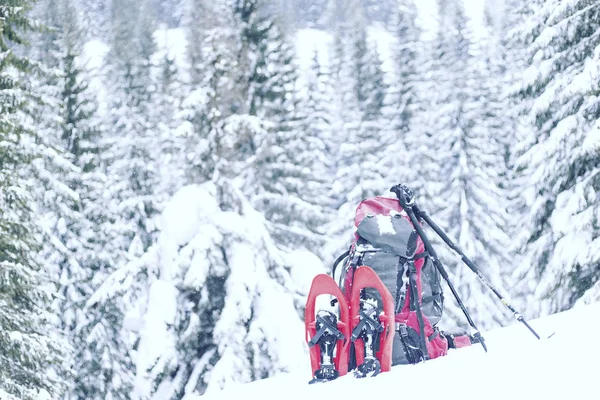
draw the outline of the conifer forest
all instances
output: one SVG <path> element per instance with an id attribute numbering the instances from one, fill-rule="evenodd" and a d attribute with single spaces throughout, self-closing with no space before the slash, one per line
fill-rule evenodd
<path id="1" fill-rule="evenodd" d="M 330 268 L 352 241 L 354 211 L 360 201 L 371 196 L 390 196 L 390 186 L 406 182 L 428 213 L 528 319 L 600 301 L 600 0 L 0 0 L 0 400 L 178 400 L 308 366 L 308 351 L 304 335 L 304 306 L 312 277 Z M 452 251 L 435 236 L 431 237 L 452 281 L 477 324 L 484 330 L 515 324 L 513 316 Z M 445 305 L 444 326 L 466 327 L 460 308 L 448 297 Z"/>

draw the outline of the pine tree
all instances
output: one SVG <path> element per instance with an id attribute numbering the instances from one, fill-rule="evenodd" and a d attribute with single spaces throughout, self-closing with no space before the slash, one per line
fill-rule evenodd
<path id="1" fill-rule="evenodd" d="M 226 176 L 232 165 L 243 160 L 229 160 L 231 166 L 225 166 L 217 181 L 183 187 L 165 208 L 162 218 L 164 222 L 157 242 L 144 254 L 108 278 L 92 300 L 100 304 L 115 298 L 133 305 L 140 314 L 137 318 L 142 324 L 132 331 L 137 341 L 136 370 L 136 386 L 130 398 L 182 399 L 185 395 L 210 393 L 235 383 L 246 383 L 297 367 L 297 361 L 305 358 L 304 342 L 290 332 L 302 329 L 296 308 L 302 300 L 277 248 L 268 234 L 264 217 L 254 209 Z M 223 127 L 224 145 L 233 132 L 239 132 L 244 121 L 238 116 L 231 116 Z M 235 154 L 232 148 L 222 148 L 224 158 Z M 140 291 L 135 289 L 141 282 L 146 287 Z M 121 326 L 126 321 L 120 320 L 114 323 Z"/>
<path id="2" fill-rule="evenodd" d="M 432 85 L 436 86 L 431 107 L 420 117 L 429 120 L 427 135 L 423 139 L 425 151 L 418 156 L 422 158 L 421 170 L 427 184 L 419 194 L 436 220 L 469 256 L 495 286 L 503 292 L 505 284 L 499 268 L 507 263 L 505 250 L 509 241 L 504 231 L 506 223 L 504 196 L 499 186 L 499 175 L 505 169 L 501 143 L 498 139 L 502 134 L 497 118 L 495 104 L 498 100 L 493 87 L 488 82 L 489 73 L 483 52 L 471 41 L 462 5 L 458 2 L 439 2 L 441 25 L 450 29 L 439 30 L 435 45 L 432 76 Z M 480 327 L 488 328 L 505 322 L 507 317 L 502 305 L 467 266 L 457 260 L 442 243 L 440 249 L 452 279 L 463 301 Z M 454 306 L 449 306 L 446 315 L 452 321 L 464 321 L 460 310 Z"/>
<path id="3" fill-rule="evenodd" d="M 323 24 L 322 18 L 327 7 L 328 0 L 300 0 L 295 2 L 295 12 L 298 17 L 297 25 L 298 24 L 300 28 L 309 28 L 320 29 L 327 28 L 326 24 Z"/>
<path id="4" fill-rule="evenodd" d="M 527 185 L 522 194 L 522 210 L 526 211 L 520 237 L 523 271 L 533 271 L 539 282 L 533 293 L 536 301 L 530 301 L 532 313 L 552 313 L 569 308 L 599 281 L 597 239 L 598 234 L 596 190 L 599 159 L 597 150 L 598 114 L 599 105 L 597 97 L 598 78 L 597 67 L 599 50 L 600 10 L 595 2 L 589 1 L 549 2 L 533 4 L 534 14 L 521 25 L 520 34 L 530 46 L 530 65 L 523 75 L 519 97 L 528 107 L 527 114 L 534 129 L 523 141 L 518 156 L 517 166 L 520 177 Z"/>
<path id="5" fill-rule="evenodd" d="M 391 143 L 390 130 L 386 128 L 384 110 L 388 90 L 381 67 L 382 62 L 376 50 L 375 44 L 369 40 L 364 18 L 357 4 L 354 12 L 349 10 L 345 21 L 340 24 L 340 38 L 336 44 L 339 48 L 338 53 L 343 60 L 340 64 L 338 80 L 345 112 L 341 116 L 344 122 L 337 164 L 337 172 L 331 195 L 337 203 L 339 216 L 329 228 L 333 237 L 340 237 L 340 242 L 346 247 L 353 222 L 351 218 L 358 203 L 365 198 L 383 194 L 387 188 L 387 169 L 384 165 L 384 153 L 388 150 Z M 358 24 L 355 29 L 349 29 L 354 23 Z M 341 247 L 334 252 L 344 251 Z"/>
<path id="6" fill-rule="evenodd" d="M 197 87 L 202 82 L 205 63 L 203 59 L 203 52 L 207 50 L 204 46 L 207 44 L 206 39 L 207 32 L 222 28 L 227 25 L 222 8 L 224 8 L 224 1 L 207 2 L 202 0 L 181 0 L 176 10 L 176 17 L 180 20 L 179 25 L 185 32 L 187 47 L 186 55 L 187 55 L 190 68 L 190 83 Z"/>
<path id="7" fill-rule="evenodd" d="M 174 194 L 181 186 L 185 185 L 185 174 L 188 167 L 187 160 L 183 157 L 185 150 L 185 139 L 178 130 L 184 119 L 182 112 L 182 102 L 185 97 L 183 80 L 178 65 L 178 60 L 171 54 L 165 31 L 165 46 L 159 50 L 159 54 L 163 52 L 161 63 L 157 66 L 156 91 L 152 99 L 151 110 L 154 110 L 152 114 L 152 124 L 155 128 L 155 134 L 158 145 L 162 150 L 158 155 L 158 169 L 160 186 L 155 189 L 159 197 L 158 201 L 161 203 Z"/>
<path id="8" fill-rule="evenodd" d="M 529 278 L 523 280 L 523 275 L 531 272 L 530 268 L 514 261 L 521 259 L 516 250 L 522 245 L 514 238 L 519 237 L 522 230 L 522 212 L 519 200 L 523 186 L 528 184 L 516 172 L 514 167 L 516 152 L 523 137 L 528 135 L 532 128 L 519 114 L 525 107 L 523 102 L 514 96 L 515 86 L 520 80 L 527 61 L 527 48 L 519 38 L 518 27 L 526 17 L 529 3 L 521 0 L 514 0 L 503 2 L 488 0 L 485 5 L 486 38 L 484 50 L 485 66 L 491 79 L 484 79 L 481 85 L 496 99 L 488 104 L 492 116 L 483 121 L 493 124 L 489 128 L 495 132 L 496 141 L 502 146 L 497 150 L 504 155 L 503 160 L 506 167 L 503 173 L 498 167 L 501 188 L 505 196 L 504 204 L 508 214 L 505 230 L 512 239 L 506 252 L 511 257 L 501 271 L 510 289 L 507 295 L 516 308 L 525 312 L 531 306 L 529 297 L 536 277 L 531 273 Z"/>
<path id="9" fill-rule="evenodd" d="M 422 83 L 424 74 L 421 70 L 424 58 L 422 49 L 424 45 L 420 38 L 420 31 L 416 25 L 417 11 L 415 3 L 411 0 L 401 0 L 398 5 L 393 23 L 397 44 L 393 51 L 394 70 L 392 83 L 389 89 L 390 104 L 385 109 L 385 117 L 391 123 L 392 135 L 389 149 L 385 155 L 385 164 L 389 170 L 388 175 L 409 185 L 414 190 L 418 190 L 425 184 L 419 179 L 420 159 L 419 155 L 422 150 L 420 145 L 422 130 L 417 123 L 419 119 L 414 117 L 423 111 L 425 100 L 420 97 L 427 97 L 427 93 L 421 95 Z"/>
<path id="10" fill-rule="evenodd" d="M 0 138 L 0 209 L 0 267 L 3 272 L 0 281 L 0 366 L 0 396 L 9 399 L 32 399 L 45 396 L 60 395 L 64 377 L 64 372 L 61 358 L 66 351 L 50 325 L 48 307 L 50 303 L 50 297 L 46 287 L 50 281 L 37 262 L 35 256 L 40 246 L 37 229 L 34 223 L 33 200 L 29 194 L 31 189 L 23 177 L 23 171 L 28 170 L 33 157 L 37 156 L 33 142 L 33 132 L 28 124 L 27 101 L 32 98 L 24 78 L 31 74 L 32 61 L 17 55 L 16 46 L 24 44 L 22 33 L 32 28 L 32 22 L 27 16 L 28 4 L 23 1 L 11 1 L 0 4 L 0 15 L 3 22 L 0 26 Z M 54 368 L 55 375 L 47 373 Z"/>
<path id="11" fill-rule="evenodd" d="M 305 187 L 305 183 L 312 174 L 308 147 L 311 139 L 302 132 L 302 117 L 299 113 L 298 97 L 296 90 L 297 75 L 291 46 L 276 19 L 268 15 L 259 2 L 252 0 L 239 0 L 234 8 L 239 34 L 243 45 L 239 56 L 243 86 L 242 97 L 246 99 L 245 104 L 239 111 L 257 117 L 270 125 L 271 134 L 260 141 L 252 142 L 251 154 L 254 158 L 252 165 L 244 174 L 244 192 L 258 210 L 265 213 L 272 233 L 277 243 L 288 248 L 303 246 L 309 248 L 318 248 L 322 241 L 324 218 L 322 207 Z"/>
<path id="12" fill-rule="evenodd" d="M 228 26 L 212 28 L 205 32 L 205 43 L 202 47 L 205 51 L 198 57 L 203 61 L 197 68 L 202 71 L 201 83 L 190 92 L 182 102 L 182 116 L 184 120 L 178 128 L 179 135 L 184 139 L 184 144 L 179 161 L 185 163 L 182 168 L 186 173 L 186 181 L 190 183 L 201 183 L 212 179 L 218 169 L 219 157 L 216 142 L 212 137 L 220 123 L 236 111 L 239 104 L 239 90 L 235 84 L 237 75 L 236 64 L 236 54 L 232 49 L 235 38 Z M 232 141 L 236 140 L 235 132 Z"/>
<path id="13" fill-rule="evenodd" d="M 112 10 L 114 0 L 107 0 L 99 2 L 83 0 L 74 0 L 73 6 L 80 16 L 80 23 L 82 32 L 88 40 L 99 40 L 108 41 L 110 37 L 110 28 L 111 8 Z"/>
<path id="14" fill-rule="evenodd" d="M 71 391 L 66 398 L 104 398 L 111 396 L 125 398 L 127 391 L 127 359 L 122 356 L 123 344 L 115 334 L 112 339 L 104 333 L 117 328 L 112 320 L 115 311 L 88 307 L 87 301 L 116 264 L 115 254 L 120 250 L 113 245 L 119 241 L 113 228 L 110 202 L 105 200 L 106 182 L 100 159 L 102 133 L 98 119 L 94 114 L 96 103 L 87 86 L 87 73 L 79 64 L 83 34 L 78 26 L 76 11 L 70 0 L 49 0 L 39 4 L 44 22 L 52 32 L 52 41 L 42 42 L 40 62 L 46 66 L 45 84 L 39 88 L 44 100 L 37 114 L 37 129 L 45 144 L 58 152 L 45 150 L 44 157 L 36 161 L 36 174 L 41 182 L 39 198 L 40 225 L 44 226 L 44 244 L 40 259 L 46 269 L 54 274 L 58 283 L 57 292 L 61 295 L 54 301 L 54 309 L 59 321 L 60 328 L 68 338 L 75 351 L 70 365 L 74 373 L 70 383 Z"/>
<path id="15" fill-rule="evenodd" d="M 110 183 L 110 196 L 120 203 L 119 214 L 126 216 L 122 221 L 123 236 L 122 249 L 134 254 L 140 254 L 151 245 L 154 228 L 152 219 L 160 207 L 154 192 L 158 182 L 158 167 L 156 161 L 161 150 L 159 146 L 150 114 L 154 84 L 151 78 L 151 57 L 155 50 L 150 10 L 139 0 L 127 0 L 114 6 L 113 15 L 113 36 L 106 71 L 115 85 L 112 90 L 109 125 L 115 127 L 107 142 L 108 149 L 103 155 L 107 163 Z"/>

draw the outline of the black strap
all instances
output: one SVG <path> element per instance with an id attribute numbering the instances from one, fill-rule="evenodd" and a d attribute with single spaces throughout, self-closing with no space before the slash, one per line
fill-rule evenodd
<path id="1" fill-rule="evenodd" d="M 413 260 L 416 260 L 430 256 L 428 255 L 430 254 L 426 251 L 423 252 L 418 254 L 416 254 L 413 258 Z"/>
<path id="2" fill-rule="evenodd" d="M 338 329 L 336 325 L 333 324 L 328 320 L 317 314 L 316 321 L 322 324 L 319 330 L 312 339 L 308 343 L 308 347 L 312 347 L 317 344 L 321 337 L 328 331 L 339 340 L 342 340 L 344 337 L 343 333 Z"/>
<path id="3" fill-rule="evenodd" d="M 360 322 L 355 328 L 352 333 L 351 340 L 355 341 L 359 338 L 362 331 L 365 326 L 369 326 L 366 328 L 379 333 L 383 332 L 384 328 L 378 320 L 374 319 L 368 315 L 361 308 L 360 313 Z"/>
<path id="4" fill-rule="evenodd" d="M 332 271 L 332 276 L 335 280 L 335 272 L 338 264 L 350 254 L 350 249 L 349 249 L 341 255 L 334 261 Z"/>
<path id="5" fill-rule="evenodd" d="M 418 298 L 418 293 L 416 281 L 416 268 L 413 262 L 409 261 L 409 281 L 411 302 L 416 312 L 418 322 L 419 326 L 420 346 L 425 360 L 429 360 L 428 352 L 425 340 L 424 325 L 423 315 L 420 304 Z"/>
<path id="6" fill-rule="evenodd" d="M 439 335 L 440 335 L 440 333 L 438 329 L 436 328 L 434 328 L 434 333 L 428 337 L 428 341 L 430 342 L 434 339 Z"/>

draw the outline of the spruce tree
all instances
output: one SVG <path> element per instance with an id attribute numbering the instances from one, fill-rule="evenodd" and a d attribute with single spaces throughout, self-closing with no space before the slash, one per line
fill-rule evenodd
<path id="1" fill-rule="evenodd" d="M 237 110 L 239 106 L 239 90 L 235 84 L 237 75 L 236 62 L 237 56 L 233 50 L 235 38 L 228 26 L 212 28 L 205 32 L 205 43 L 202 47 L 203 51 L 198 58 L 203 61 L 197 67 L 202 73 L 200 84 L 194 87 L 182 102 L 182 123 L 177 129 L 183 140 L 183 147 L 180 152 L 179 162 L 183 162 L 182 169 L 186 174 L 186 183 L 201 183 L 211 179 L 215 173 L 219 160 L 218 152 L 215 146 L 218 141 L 213 140 L 214 133 L 221 122 Z M 234 132 L 232 141 L 237 140 Z"/>
<path id="2" fill-rule="evenodd" d="M 47 287 L 50 281 L 35 258 L 40 245 L 33 211 L 34 203 L 30 194 L 32 186 L 28 185 L 23 171 L 30 171 L 32 158 L 38 156 L 28 115 L 27 102 L 33 99 L 25 80 L 31 74 L 32 60 L 18 56 L 17 46 L 24 44 L 23 33 L 34 26 L 27 15 L 28 3 L 23 1 L 7 1 L 0 3 L 0 16 L 2 20 L 0 27 L 0 140 L 0 208 L 0 267 L 3 271 L 0 283 L 0 396 L 9 399 L 34 399 L 45 396 L 60 396 L 64 375 L 63 364 L 61 358 L 66 349 L 51 327 L 49 310 L 50 298 Z"/>
<path id="3" fill-rule="evenodd" d="M 151 58 L 155 50 L 153 35 L 154 30 L 150 11 L 141 0 L 127 0 L 113 5 L 113 35 L 111 43 L 111 50 L 107 57 L 108 64 L 105 70 L 111 77 L 112 83 L 110 101 L 110 120 L 106 122 L 114 128 L 106 142 L 107 148 L 103 155 L 108 167 L 108 172 L 110 183 L 110 196 L 119 202 L 119 214 L 124 216 L 121 227 L 123 234 L 121 249 L 134 254 L 140 254 L 151 245 L 154 228 L 152 219 L 157 213 L 160 207 L 154 192 L 158 182 L 157 160 L 161 150 L 156 137 L 155 127 L 150 116 L 150 108 L 154 87 L 151 71 Z"/>
<path id="4" fill-rule="evenodd" d="M 516 165 L 520 177 L 527 184 L 522 193 L 522 209 L 525 213 L 520 239 L 523 271 L 533 271 L 539 283 L 531 289 L 537 301 L 532 306 L 532 312 L 545 314 L 569 309 L 599 281 L 597 242 L 597 182 L 599 159 L 597 150 L 598 114 L 599 104 L 597 96 L 598 78 L 597 67 L 599 51 L 600 11 L 595 2 L 573 0 L 564 2 L 552 1 L 533 4 L 534 14 L 523 23 L 519 32 L 529 46 L 530 65 L 523 75 L 518 98 L 528 106 L 526 112 L 533 129 L 529 135 L 523 138 Z"/>
<path id="5" fill-rule="evenodd" d="M 185 184 L 186 159 L 183 157 L 185 150 L 184 138 L 179 134 L 178 129 L 182 125 L 183 116 L 181 110 L 184 97 L 184 87 L 176 61 L 169 53 L 168 49 L 161 49 L 165 53 L 159 66 L 156 93 L 153 99 L 152 109 L 160 111 L 153 114 L 153 123 L 155 127 L 157 140 L 162 151 L 159 155 L 158 165 L 160 178 L 160 185 L 157 190 L 161 197 L 169 196 Z"/>
<path id="6" fill-rule="evenodd" d="M 427 92 L 421 93 L 423 77 L 422 67 L 424 58 L 423 43 L 420 38 L 420 30 L 416 25 L 417 9 L 413 0 L 401 0 L 396 7 L 393 26 L 397 43 L 392 50 L 394 69 L 392 76 L 392 83 L 389 89 L 389 104 L 385 109 L 385 116 L 391 125 L 391 141 L 389 149 L 385 152 L 385 164 L 389 171 L 388 175 L 394 179 L 410 185 L 413 190 L 419 190 L 425 183 L 419 178 L 420 160 L 419 154 L 421 150 L 420 145 L 422 138 L 422 128 L 418 126 L 419 118 L 415 118 L 423 111 L 428 96 Z"/>
<path id="7" fill-rule="evenodd" d="M 241 60 L 242 97 L 247 100 L 239 111 L 259 118 L 269 124 L 271 133 L 262 140 L 250 143 L 254 162 L 244 174 L 244 192 L 258 210 L 264 212 L 269 222 L 270 230 L 278 244 L 288 248 L 303 247 L 318 248 L 322 241 L 324 214 L 318 202 L 305 188 L 305 183 L 315 171 L 311 171 L 308 143 L 311 139 L 302 130 L 302 117 L 299 113 L 296 66 L 293 57 L 292 49 L 278 21 L 264 10 L 260 2 L 252 0 L 241 0 L 236 2 L 234 11 L 242 46 L 237 60 Z"/>
<path id="8" fill-rule="evenodd" d="M 499 176 L 504 169 L 503 148 L 499 138 L 502 134 L 497 122 L 496 94 L 489 82 L 486 60 L 480 48 L 472 42 L 462 4 L 456 1 L 439 3 L 442 26 L 452 28 L 439 31 L 435 43 L 431 86 L 435 85 L 435 91 L 431 92 L 434 102 L 420 117 L 430 121 L 424 138 L 424 152 L 418 155 L 423 160 L 419 170 L 423 175 L 427 185 L 420 189 L 419 196 L 437 221 L 479 267 L 498 289 L 504 290 L 505 282 L 501 274 L 501 266 L 505 265 L 508 239 L 504 231 L 506 223 L 504 196 L 499 186 Z M 439 249 L 447 265 L 451 277 L 463 301 L 480 327 L 488 328 L 505 322 L 507 317 L 503 306 L 468 267 L 454 257 L 443 243 Z M 446 315 L 449 321 L 464 321 L 460 309 L 450 302 Z"/>
<path id="9" fill-rule="evenodd" d="M 127 353 L 123 352 L 124 344 L 117 335 L 106 335 L 117 327 L 111 319 L 115 311 L 97 307 L 88 307 L 87 303 L 99 285 L 114 268 L 119 250 L 114 244 L 120 242 L 114 227 L 110 200 L 105 199 L 106 179 L 100 157 L 102 136 L 101 124 L 95 114 L 96 102 L 87 85 L 87 71 L 80 66 L 81 46 L 84 36 L 78 25 L 76 10 L 70 0 L 49 0 L 39 4 L 44 22 L 53 34 L 52 41 L 41 41 L 40 62 L 47 67 L 43 85 L 39 87 L 43 101 L 37 114 L 37 129 L 46 145 L 58 151 L 44 151 L 44 157 L 36 161 L 36 174 L 41 183 L 39 195 L 40 225 L 44 227 L 44 245 L 39 257 L 45 268 L 53 273 L 58 283 L 57 290 L 59 295 L 53 304 L 59 326 L 75 350 L 70 364 L 73 371 L 67 398 L 104 398 L 111 396 L 125 398 L 127 391 Z"/>
<path id="10" fill-rule="evenodd" d="M 343 122 L 342 139 L 338 153 L 336 176 L 331 195 L 336 203 L 339 215 L 329 228 L 333 235 L 340 238 L 340 246 L 347 246 L 352 226 L 352 216 L 358 203 L 368 197 L 384 194 L 389 184 L 386 180 L 387 170 L 384 165 L 384 154 L 390 146 L 390 132 L 385 123 L 386 119 L 384 111 L 388 90 L 381 67 L 382 62 L 373 41 L 369 40 L 365 19 L 358 4 L 352 2 L 339 29 L 340 38 L 335 42 L 339 49 L 337 53 L 342 60 L 339 65 L 338 83 L 343 97 L 342 102 L 344 110 L 341 116 Z M 339 246 L 335 252 L 344 251 Z"/>

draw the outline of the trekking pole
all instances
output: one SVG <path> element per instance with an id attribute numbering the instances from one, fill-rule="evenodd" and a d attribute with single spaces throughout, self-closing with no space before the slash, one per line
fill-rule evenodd
<path id="1" fill-rule="evenodd" d="M 487 352 L 487 347 L 483 338 L 479 330 L 472 319 L 454 286 L 451 282 L 447 273 L 419 222 L 413 209 L 414 203 L 414 197 L 411 191 L 404 185 L 400 184 L 391 188 L 391 192 L 395 193 L 402 207 L 407 213 L 414 227 L 424 244 L 426 250 L 429 254 L 434 264 L 448 285 L 459 306 L 464 314 L 470 326 L 475 330 L 474 337 L 478 339 L 485 351 Z"/>
<path id="2" fill-rule="evenodd" d="M 541 339 L 539 335 L 529 324 L 524 318 L 499 292 L 466 255 L 462 251 L 428 215 L 425 211 L 422 210 L 415 204 L 413 192 L 404 185 L 400 183 L 398 190 L 403 190 L 405 196 L 410 200 L 409 203 L 412 203 L 410 207 L 415 214 L 426 222 L 450 248 L 460 255 L 462 260 L 480 279 L 500 300 L 513 314 L 517 320 L 525 325 L 537 339 Z"/>
<path id="3" fill-rule="evenodd" d="M 515 318 L 529 329 L 537 339 L 541 339 L 539 335 L 529 324 L 524 318 L 499 292 L 466 255 L 462 251 L 429 216 L 426 212 L 421 210 L 415 205 L 413 205 L 413 209 L 438 235 L 448 246 L 461 256 L 462 261 L 477 275 L 480 279 L 499 299 L 513 314 Z"/>

